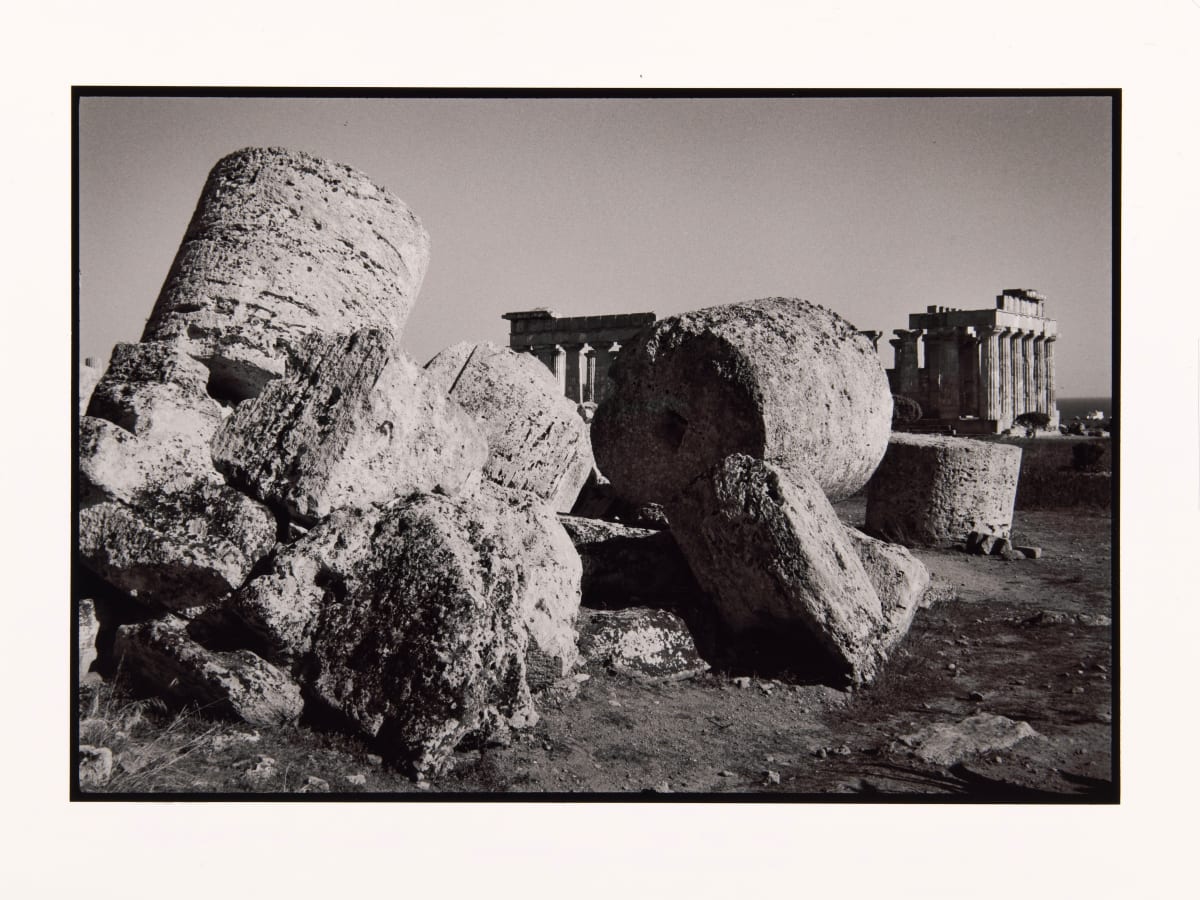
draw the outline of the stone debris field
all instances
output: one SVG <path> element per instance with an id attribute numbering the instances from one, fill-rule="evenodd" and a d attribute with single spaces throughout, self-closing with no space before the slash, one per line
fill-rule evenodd
<path id="1" fill-rule="evenodd" d="M 103 372 L 83 372 L 79 386 L 76 607 L 80 692 L 115 686 L 131 701 L 210 722 L 204 757 L 238 756 L 235 780 L 207 774 L 134 783 L 127 777 L 147 767 L 98 728 L 99 709 L 80 710 L 77 792 L 310 793 L 504 792 L 858 794 L 1031 800 L 1108 797 L 1111 786 L 1111 590 L 1104 531 L 1108 523 L 1014 513 L 1022 449 L 1001 442 L 892 431 L 892 391 L 871 339 L 831 310 L 799 298 L 738 301 L 650 322 L 604 357 L 605 392 L 575 404 L 539 355 L 467 340 L 419 364 L 398 343 L 429 263 L 430 235 L 405 203 L 351 168 L 290 150 L 250 148 L 215 165 L 139 343 L 119 344 Z M 261 734 L 302 755 L 305 767 L 292 771 L 262 746 L 236 745 Z M 1072 551 L 1076 527 L 1101 551 L 1100 573 Z"/>

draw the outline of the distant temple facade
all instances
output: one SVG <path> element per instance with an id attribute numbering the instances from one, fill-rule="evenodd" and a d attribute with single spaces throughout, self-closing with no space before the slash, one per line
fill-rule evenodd
<path id="1" fill-rule="evenodd" d="M 952 428 L 962 433 L 997 433 L 1011 427 L 1016 417 L 1026 412 L 1045 412 L 1053 429 L 1059 424 L 1055 390 L 1054 343 L 1058 338 L 1056 321 L 1045 317 L 1045 297 L 1030 289 L 1006 289 L 996 299 L 995 308 L 967 310 L 935 306 L 909 316 L 909 328 L 894 330 L 895 367 L 887 371 L 892 393 L 914 399 L 922 408 L 922 425 Z M 924 341 L 924 366 L 920 365 L 919 344 Z M 876 342 L 877 332 L 866 332 Z"/>
<path id="2" fill-rule="evenodd" d="M 577 404 L 599 404 L 610 392 L 609 370 L 621 349 L 621 343 L 657 320 L 653 312 L 559 318 L 552 310 L 535 309 L 504 313 L 502 317 L 510 322 L 509 347 L 515 351 L 531 353 L 553 372 L 565 396 Z"/>

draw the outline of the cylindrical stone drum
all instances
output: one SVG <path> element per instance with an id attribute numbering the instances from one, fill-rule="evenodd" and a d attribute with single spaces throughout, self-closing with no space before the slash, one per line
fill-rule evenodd
<path id="1" fill-rule="evenodd" d="M 882 462 L 869 482 L 866 524 L 869 532 L 892 542 L 910 546 L 939 546 L 962 540 L 973 530 L 1008 537 L 1011 531 L 1022 452 L 1020 446 L 956 437 L 899 433 L 892 435 Z"/>
<path id="2" fill-rule="evenodd" d="M 846 497 L 863 487 L 883 456 L 890 431 L 892 400 L 886 375 L 869 339 L 834 312 L 800 299 L 772 298 L 705 309 L 662 320 L 625 344 L 613 370 L 613 393 L 600 404 L 592 425 L 592 442 L 598 466 L 622 498 L 636 503 L 667 502 L 693 479 L 730 454 L 741 453 L 770 462 L 788 477 L 809 476 L 832 498 Z"/>
<path id="3" fill-rule="evenodd" d="M 311 331 L 347 333 L 364 327 L 387 327 L 399 335 L 421 285 L 429 257 L 429 236 L 417 217 L 402 202 L 352 168 L 281 148 L 247 148 L 225 157 L 212 169 L 184 238 L 144 332 L 142 341 L 174 341 L 210 368 L 210 391 L 220 399 L 238 400 L 257 395 L 267 380 L 282 374 L 288 353 Z"/>

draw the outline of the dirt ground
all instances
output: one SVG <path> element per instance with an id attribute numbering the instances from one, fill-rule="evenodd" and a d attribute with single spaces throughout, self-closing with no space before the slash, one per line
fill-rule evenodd
<path id="1" fill-rule="evenodd" d="M 646 682 L 598 668 L 543 700 L 541 722 L 506 746 L 458 753 L 451 773 L 419 785 L 386 768 L 358 741 L 301 728 L 267 731 L 229 726 L 179 726 L 179 738 L 154 775 L 114 777 L 108 791 L 206 793 L 322 791 L 437 796 L 448 792 L 635 795 L 676 801 L 689 794 L 765 799 L 802 796 L 823 799 L 924 799 L 1106 802 L 1118 799 L 1114 776 L 1111 540 L 1112 518 L 1106 513 L 1055 510 L 1019 512 L 1013 544 L 1042 546 L 1043 558 L 1011 562 L 949 550 L 919 551 L 945 598 L 920 612 L 876 684 L 850 693 L 816 685 L 791 684 L 742 672 L 713 672 L 685 681 Z M 1010 746 L 933 761 L 919 752 L 923 732 L 982 714 L 1027 723 L 1035 733 Z M 863 522 L 864 500 L 840 503 L 838 512 L 848 524 Z M 141 752 L 126 728 L 127 748 L 118 761 Z M 167 747 L 170 736 L 151 732 L 146 739 Z M 265 778 L 257 761 L 271 759 Z"/>
<path id="2" fill-rule="evenodd" d="M 486 790 L 619 792 L 669 789 L 674 792 L 886 795 L 931 794 L 986 799 L 1113 798 L 1110 516 L 1032 511 L 1020 515 L 1013 543 L 1042 546 L 1042 559 L 1008 562 L 950 550 L 917 553 L 938 580 L 956 595 L 919 612 L 912 629 L 875 685 L 852 693 L 754 678 L 737 683 L 734 673 L 712 673 L 692 681 L 653 683 L 593 670 L 576 696 L 546 710 L 536 729 L 510 747 L 465 759 L 457 771 L 436 786 L 442 790 Z M 980 712 L 1028 723 L 1037 734 L 1008 749 L 970 757 L 948 767 L 922 762 L 903 739 L 937 723 L 955 723 Z M 863 500 L 841 503 L 839 513 L 851 525 L 863 522 Z"/>

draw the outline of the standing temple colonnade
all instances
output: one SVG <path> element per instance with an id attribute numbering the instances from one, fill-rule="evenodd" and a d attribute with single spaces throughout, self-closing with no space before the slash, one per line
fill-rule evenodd
<path id="1" fill-rule="evenodd" d="M 1006 289 L 996 299 L 995 308 L 972 310 L 929 306 L 926 312 L 909 315 L 909 329 L 897 329 L 890 343 L 895 349 L 895 367 L 887 371 L 893 393 L 911 398 L 922 406 L 923 419 L 930 424 L 947 425 L 964 432 L 995 433 L 1009 428 L 1020 414 L 1038 411 L 1049 415 L 1051 429 L 1058 426 L 1054 376 L 1054 343 L 1058 338 L 1056 321 L 1045 317 L 1045 298 L 1033 289 Z M 923 338 L 924 366 L 919 357 Z"/>
<path id="2" fill-rule="evenodd" d="M 621 348 L 621 342 L 626 341 L 643 328 L 654 323 L 657 318 L 653 312 L 613 315 L 604 315 L 560 318 L 550 309 L 507 312 L 502 317 L 510 322 L 509 347 L 515 351 L 531 353 L 553 372 L 564 395 L 577 404 L 599 404 L 610 391 L 609 371 Z"/>

